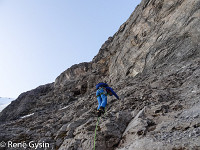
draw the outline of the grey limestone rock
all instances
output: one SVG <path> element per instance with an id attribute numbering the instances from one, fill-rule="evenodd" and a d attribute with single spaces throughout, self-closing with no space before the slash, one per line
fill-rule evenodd
<path id="1" fill-rule="evenodd" d="M 96 150 L 184 150 L 196 150 L 200 149 L 200 44 L 200 0 L 142 0 L 126 22 L 120 26 L 118 31 L 103 44 L 98 53 L 91 62 L 78 64 L 73 66 L 62 73 L 57 77 L 54 83 L 47 84 L 27 92 L 23 93 L 0 113 L 0 141 L 11 141 L 15 142 L 26 141 L 44 141 L 50 143 L 51 149 L 68 150 L 86 150 L 93 149 L 94 143 L 94 134 L 97 118 L 96 110 L 97 104 L 95 93 L 95 85 L 99 82 L 106 82 L 116 91 L 120 98 L 120 101 L 112 97 L 108 97 L 108 104 L 106 108 L 106 113 L 100 120 L 96 140 Z"/>

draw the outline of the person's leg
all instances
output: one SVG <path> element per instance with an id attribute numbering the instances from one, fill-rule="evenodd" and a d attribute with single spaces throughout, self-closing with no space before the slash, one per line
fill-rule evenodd
<path id="1" fill-rule="evenodd" d="M 101 104 L 101 108 L 102 106 L 105 110 L 105 108 L 107 104 L 107 96 L 103 94 L 101 94 L 102 103 Z"/>
<path id="2" fill-rule="evenodd" d="M 97 111 L 98 110 L 99 110 L 101 106 L 102 102 L 101 96 L 99 96 L 97 97 L 98 103 Z"/>

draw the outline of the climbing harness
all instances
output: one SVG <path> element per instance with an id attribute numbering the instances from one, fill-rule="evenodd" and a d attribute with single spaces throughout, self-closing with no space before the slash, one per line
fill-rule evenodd
<path id="1" fill-rule="evenodd" d="M 99 97 L 102 95 L 106 95 L 107 97 L 108 94 L 105 87 L 102 87 L 97 90 L 100 92 L 99 95 L 96 96 Z"/>

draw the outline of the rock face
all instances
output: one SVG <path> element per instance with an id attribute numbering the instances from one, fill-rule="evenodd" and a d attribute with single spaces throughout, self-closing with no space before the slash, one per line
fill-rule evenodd
<path id="1" fill-rule="evenodd" d="M 109 97 L 105 115 L 100 120 L 99 128 L 96 139 L 96 150 L 104 149 L 109 150 L 182 150 L 186 149 L 193 150 L 200 149 L 200 43 L 200 0 L 142 0 L 130 17 L 119 29 L 114 36 L 109 38 L 102 46 L 98 53 L 91 62 L 75 65 L 65 71 L 58 76 L 54 83 L 48 84 L 22 94 L 5 109 L 0 114 L 0 141 L 26 142 L 33 141 L 50 143 L 50 149 L 69 150 L 88 150 L 93 149 L 94 134 L 97 118 L 95 112 L 97 105 L 97 101 L 95 95 L 95 84 L 102 81 L 107 82 L 118 94 L 121 100 L 117 100 L 113 97 Z M 4 149 L 13 149 L 9 147 Z M 29 114 L 29 116 L 22 117 Z"/>

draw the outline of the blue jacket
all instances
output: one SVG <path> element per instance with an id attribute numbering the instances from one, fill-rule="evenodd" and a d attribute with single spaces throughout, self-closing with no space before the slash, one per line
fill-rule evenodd
<path id="1" fill-rule="evenodd" d="M 118 95 L 116 94 L 112 88 L 108 86 L 108 84 L 101 82 L 103 83 L 99 83 L 96 85 L 96 89 L 99 91 L 97 91 L 97 95 L 104 94 L 102 93 L 98 90 L 101 86 L 102 87 L 106 88 L 106 91 L 109 91 L 113 94 L 109 96 L 115 95 L 114 96 L 118 99 L 119 99 Z M 106 93 L 106 95 L 107 95 L 107 94 Z"/>
<path id="2" fill-rule="evenodd" d="M 111 91 L 112 94 L 118 99 L 119 99 L 118 95 L 115 93 L 111 87 L 106 87 L 105 86 L 106 90 Z M 112 95 L 111 94 L 111 96 L 112 96 Z"/>

